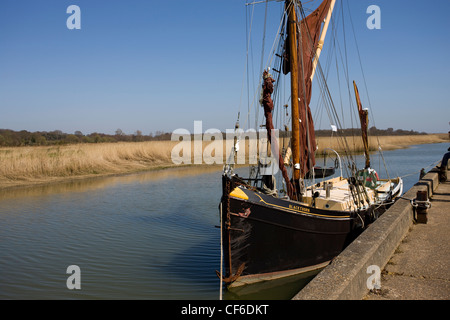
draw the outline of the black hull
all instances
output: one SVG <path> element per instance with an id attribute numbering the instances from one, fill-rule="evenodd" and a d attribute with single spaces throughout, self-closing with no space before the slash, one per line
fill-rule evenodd
<path id="1" fill-rule="evenodd" d="M 238 279 L 272 277 L 277 274 L 288 274 L 293 271 L 300 270 L 310 271 L 316 266 L 324 266 L 335 257 L 362 232 L 361 223 L 361 218 L 367 222 L 375 217 L 372 207 L 365 211 L 360 212 L 358 217 L 353 216 L 346 212 L 332 212 L 299 205 L 300 204 L 292 201 L 279 199 L 256 192 L 247 192 L 248 199 L 231 196 L 230 193 L 237 185 L 225 176 L 223 182 L 224 189 L 222 200 L 222 227 L 225 273 L 223 277 L 228 286 Z"/>

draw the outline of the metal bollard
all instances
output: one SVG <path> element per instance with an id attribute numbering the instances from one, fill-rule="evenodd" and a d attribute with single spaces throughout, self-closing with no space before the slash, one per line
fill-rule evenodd
<path id="1" fill-rule="evenodd" d="M 426 224 L 428 220 L 427 214 L 428 210 L 431 206 L 431 204 L 428 199 L 428 195 L 427 191 L 418 191 L 416 197 L 413 202 L 413 205 L 416 210 L 416 222 L 419 223 Z"/>

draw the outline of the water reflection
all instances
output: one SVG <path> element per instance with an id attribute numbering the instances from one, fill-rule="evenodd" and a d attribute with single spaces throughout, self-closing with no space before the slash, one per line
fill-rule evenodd
<path id="1" fill-rule="evenodd" d="M 29 185 L 0 189 L 0 200 L 5 199 L 51 195 L 59 193 L 86 192 L 106 188 L 110 188 L 119 185 L 124 185 L 138 183 L 143 184 L 147 182 L 169 179 L 174 179 L 221 171 L 222 166 L 185 166 L 183 167 L 174 167 L 143 172 L 102 177 L 76 178 L 65 181 L 46 184 Z"/>
<path id="2" fill-rule="evenodd" d="M 219 230 L 214 227 L 219 219 L 217 207 L 220 199 L 220 183 L 221 167 L 187 167 L 129 175 L 69 182 L 31 188 L 3 190 L 0 206 L 0 298 L 9 299 L 174 299 L 216 299 L 219 295 L 219 282 L 214 270 L 219 268 Z M 74 263 L 81 268 L 82 289 L 78 292 L 66 289 L 66 267 Z"/>

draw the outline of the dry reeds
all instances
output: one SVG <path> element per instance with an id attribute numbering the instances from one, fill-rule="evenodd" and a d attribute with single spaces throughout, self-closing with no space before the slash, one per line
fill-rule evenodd
<path id="1" fill-rule="evenodd" d="M 162 167 L 175 166 L 172 160 L 172 149 L 179 143 L 175 141 L 151 141 L 147 142 L 131 142 L 88 144 L 80 144 L 60 146 L 18 147 L 0 148 L 0 187 L 4 186 L 25 184 L 35 181 L 43 182 L 58 179 L 98 175 L 117 174 L 141 171 Z M 371 137 L 370 144 L 374 150 L 378 149 L 378 139 L 384 150 L 401 148 L 416 144 L 444 142 L 448 141 L 447 135 L 443 134 L 439 135 L 395 136 L 383 137 Z M 318 138 L 319 154 L 325 147 L 330 147 L 340 151 L 339 144 L 334 139 L 321 137 Z M 355 152 L 363 151 L 361 139 L 356 138 L 347 138 L 348 145 Z M 249 141 L 241 145 L 241 149 L 245 149 L 245 163 L 249 164 Z M 203 142 L 203 152 L 208 145 L 212 142 Z M 223 153 L 225 163 L 226 152 L 225 142 Z M 191 153 L 192 164 L 195 158 Z"/>
<path id="2" fill-rule="evenodd" d="M 35 178 L 58 177 L 129 172 L 143 170 L 152 167 L 164 165 L 170 163 L 170 153 L 174 143 L 167 141 L 154 141 L 156 142 L 123 143 L 81 144 L 62 146 L 0 148 L 0 180 L 27 180 Z"/>
<path id="3" fill-rule="evenodd" d="M 419 135 L 397 136 L 369 136 L 369 151 L 377 151 L 379 144 L 383 150 L 391 150 L 405 148 L 412 145 L 447 142 L 449 141 L 446 134 L 431 134 L 427 135 Z M 319 137 L 317 140 L 318 148 L 317 153 L 322 153 L 323 149 L 329 147 L 333 148 L 338 152 L 344 151 L 344 147 L 342 142 L 339 142 L 337 138 L 325 137 Z M 365 152 L 361 137 L 356 136 L 354 137 L 346 137 L 347 142 L 350 152 L 357 153 Z"/>

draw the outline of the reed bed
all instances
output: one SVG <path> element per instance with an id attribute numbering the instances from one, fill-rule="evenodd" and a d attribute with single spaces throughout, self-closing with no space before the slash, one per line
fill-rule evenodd
<path id="1" fill-rule="evenodd" d="M 154 167 L 163 166 L 171 162 L 170 156 L 173 142 L 168 141 L 156 141 L 152 142 L 128 143 L 78 144 L 74 145 L 43 147 L 28 147 L 0 148 L 0 181 L 9 180 L 25 180 L 40 179 L 50 177 L 68 177 L 84 175 L 116 174 L 144 170 Z"/>
<path id="2" fill-rule="evenodd" d="M 435 143 L 449 142 L 448 134 L 431 134 L 427 135 L 394 136 L 373 136 L 369 137 L 369 151 L 377 151 L 380 145 L 382 150 L 392 150 L 406 148 L 412 145 Z M 332 148 L 339 152 L 343 152 L 343 143 L 338 141 L 337 137 L 318 137 L 318 148 L 317 153 L 321 153 L 324 148 Z M 351 152 L 356 153 L 360 153 L 364 152 L 364 148 L 361 137 L 356 136 L 354 137 L 346 137 L 347 144 Z"/>
<path id="3" fill-rule="evenodd" d="M 171 158 L 172 149 L 179 143 L 175 141 L 151 141 L 149 142 L 133 142 L 67 145 L 63 146 L 15 147 L 0 148 L 0 187 L 29 184 L 35 182 L 45 182 L 77 177 L 93 176 L 128 173 L 166 167 L 175 166 Z M 378 140 L 384 150 L 404 148 L 410 145 L 419 144 L 445 142 L 449 142 L 447 134 L 436 134 L 434 135 L 372 137 L 370 143 L 374 150 L 378 150 Z M 318 154 L 326 147 L 334 148 L 339 152 L 341 147 L 336 138 L 327 138 L 319 137 L 318 142 Z M 363 151 L 361 139 L 348 137 L 347 142 L 352 151 L 357 152 Z M 249 142 L 245 141 L 245 162 L 248 163 Z M 212 142 L 203 142 L 203 151 L 208 146 Z M 223 152 L 225 162 L 226 153 L 225 142 Z M 195 159 L 191 153 L 192 164 Z M 195 148 L 191 148 L 192 154 Z M 244 149 L 243 144 L 240 150 Z"/>

